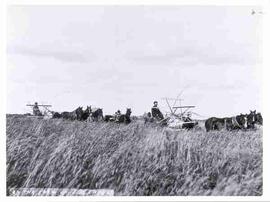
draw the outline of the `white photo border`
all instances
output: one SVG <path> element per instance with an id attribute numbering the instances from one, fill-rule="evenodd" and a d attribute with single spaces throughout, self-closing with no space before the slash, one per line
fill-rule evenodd
<path id="1" fill-rule="evenodd" d="M 1 201 L 27 201 L 27 202 L 39 200 L 40 201 L 110 201 L 270 201 L 270 174 L 268 171 L 270 170 L 270 148 L 268 144 L 270 143 L 269 130 L 269 102 L 270 104 L 269 93 L 270 79 L 268 78 L 270 74 L 269 39 L 270 33 L 269 29 L 270 19 L 270 1 L 250 0 L 180 0 L 104 0 L 53 0 L 6 0 L 1 2 L 1 28 L 0 32 L 1 40 L 0 52 L 1 50 L 0 87 L 1 96 L 0 103 L 0 108 L 1 112 L 0 121 L 1 138 L 0 142 L 1 154 L 0 152 L 1 172 Z M 6 44 L 7 6 L 11 5 L 196 5 L 211 6 L 209 5 L 222 6 L 249 6 L 251 5 L 262 6 L 263 10 L 263 81 L 263 114 L 264 118 L 263 139 L 263 195 L 254 197 L 245 197 L 239 196 L 235 197 L 231 196 L 223 197 L 225 196 L 162 196 L 158 197 L 150 196 L 116 196 L 110 197 L 106 196 L 102 197 L 101 196 L 81 197 L 76 196 L 70 197 L 6 197 L 6 125 L 5 121 L 6 113 L 6 66 Z"/>

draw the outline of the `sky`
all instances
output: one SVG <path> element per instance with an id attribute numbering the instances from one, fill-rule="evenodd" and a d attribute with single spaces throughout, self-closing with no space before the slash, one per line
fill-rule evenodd
<path id="1" fill-rule="evenodd" d="M 112 114 L 119 108 L 123 113 L 127 107 L 132 108 L 133 115 L 140 115 L 150 110 L 154 100 L 158 101 L 161 109 L 164 113 L 169 110 L 163 97 L 175 98 L 181 91 L 182 105 L 196 105 L 194 111 L 203 117 L 218 116 L 227 116 L 245 113 L 255 109 L 262 111 L 262 59 L 261 54 L 262 18 L 260 14 L 251 15 L 252 10 L 261 11 L 259 7 L 236 6 L 117 6 L 33 6 L 12 6 L 8 7 L 7 40 L 7 113 L 26 113 L 31 110 L 25 105 L 36 101 L 41 104 L 51 104 L 54 111 L 71 111 L 80 106 L 90 106 L 103 108 L 104 114 Z"/>

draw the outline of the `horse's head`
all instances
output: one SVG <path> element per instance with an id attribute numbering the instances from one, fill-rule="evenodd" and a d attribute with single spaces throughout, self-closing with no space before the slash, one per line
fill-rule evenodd
<path id="1" fill-rule="evenodd" d="M 127 116 L 130 116 L 132 112 L 131 109 L 132 108 L 127 108 L 126 113 Z"/>
<path id="2" fill-rule="evenodd" d="M 91 106 L 87 106 L 86 110 L 84 111 L 89 114 L 92 112 Z"/>
<path id="3" fill-rule="evenodd" d="M 78 120 L 81 119 L 82 116 L 84 111 L 83 112 L 83 107 L 79 107 L 75 110 L 77 117 Z"/>
<path id="4" fill-rule="evenodd" d="M 248 121 L 247 116 L 248 115 L 244 114 L 241 113 L 240 115 L 236 116 L 237 121 L 238 123 L 241 127 L 246 129 L 248 125 Z"/>
<path id="5" fill-rule="evenodd" d="M 98 112 L 99 110 L 99 115 L 102 116 L 103 116 L 103 110 L 104 109 L 100 108 L 99 108 Z"/>
<path id="6" fill-rule="evenodd" d="M 250 111 L 251 112 L 249 113 L 256 114 L 256 110 L 252 111 L 251 109 Z"/>
<path id="7" fill-rule="evenodd" d="M 262 125 L 263 123 L 263 119 L 261 113 L 257 113 L 256 116 L 255 120 L 256 118 L 255 122 L 258 124 Z"/>
<path id="8" fill-rule="evenodd" d="M 78 112 L 83 111 L 83 107 L 79 106 L 81 107 L 76 108 L 75 111 L 76 112 Z"/>
<path id="9" fill-rule="evenodd" d="M 252 111 L 251 109 L 250 112 L 247 117 L 248 121 L 248 124 L 252 124 L 251 125 L 255 124 L 256 120 L 256 110 Z"/>

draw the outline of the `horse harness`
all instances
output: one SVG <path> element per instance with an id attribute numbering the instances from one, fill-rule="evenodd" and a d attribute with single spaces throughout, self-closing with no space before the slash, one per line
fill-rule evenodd
<path id="1" fill-rule="evenodd" d="M 236 118 L 236 116 L 235 116 L 233 117 L 232 118 L 232 122 L 233 126 L 238 126 L 236 127 L 242 128 L 242 127 L 238 122 Z"/>

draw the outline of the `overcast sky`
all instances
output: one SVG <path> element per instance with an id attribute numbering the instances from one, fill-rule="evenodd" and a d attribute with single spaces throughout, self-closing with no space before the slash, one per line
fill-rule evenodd
<path id="1" fill-rule="evenodd" d="M 30 110 L 24 104 L 36 102 L 47 104 L 52 104 L 55 111 L 72 110 L 79 106 L 90 105 L 103 108 L 105 114 L 113 113 L 118 109 L 125 111 L 126 107 L 131 107 L 134 115 L 138 115 L 150 110 L 153 101 L 157 100 L 164 112 L 168 110 L 162 97 L 176 97 L 184 88 L 183 99 L 183 104 L 196 106 L 194 111 L 204 116 L 226 116 L 249 112 L 250 109 L 261 110 L 262 91 L 261 58 L 261 50 L 262 18 L 260 14 L 251 15 L 252 9 L 260 11 L 257 7 L 191 6 L 104 6 L 13 6 L 8 8 L 8 55 L 7 80 L 8 84 L 7 97 L 7 113 L 25 113 Z"/>

